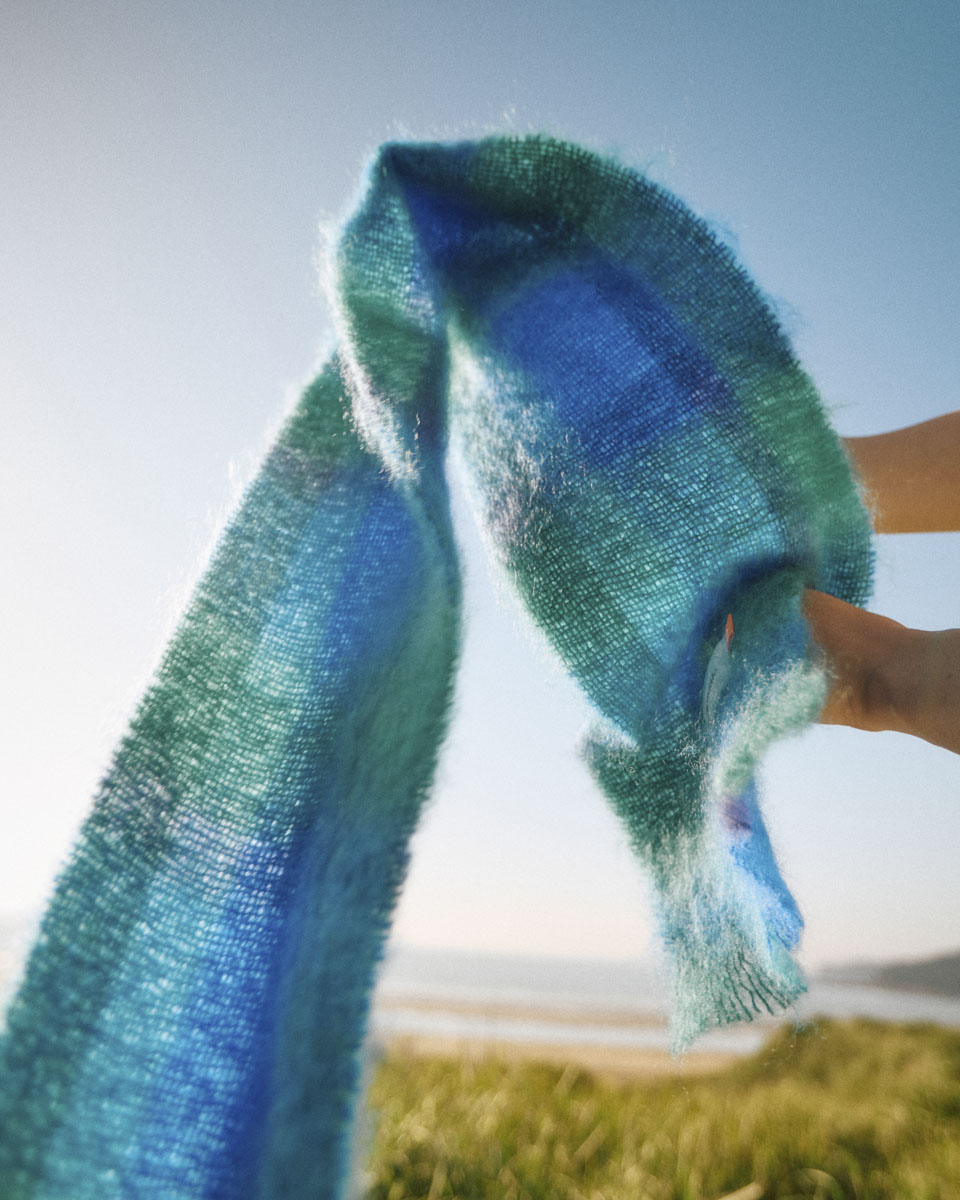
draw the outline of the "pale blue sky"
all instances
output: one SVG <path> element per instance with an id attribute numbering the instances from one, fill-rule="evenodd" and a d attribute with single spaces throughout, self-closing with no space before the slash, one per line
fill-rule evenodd
<path id="1" fill-rule="evenodd" d="M 960 7 L 950 3 L 572 3 L 252 3 L 7 0 L 0 13 L 0 370 L 4 585 L 0 594 L 0 912 L 38 907 L 210 542 L 277 424 L 292 386 L 306 377 L 330 334 L 315 270 L 318 224 L 348 208 L 363 160 L 383 138 L 468 136 L 497 129 L 544 129 L 614 151 L 643 167 L 718 224 L 779 309 L 843 434 L 874 433 L 960 406 L 957 198 L 960 193 Z M 650 924 L 643 878 L 571 748 L 586 718 L 582 704 L 496 600 L 467 526 L 468 633 L 457 715 L 398 918 L 398 936 L 423 945 L 623 956 L 644 951 Z M 767 806 L 783 865 L 807 916 L 807 960 L 922 954 L 959 944 L 960 759 L 901 737 L 822 728 L 774 752 L 767 773 Z M 913 625 L 959 625 L 960 534 L 882 540 L 875 607 Z"/>

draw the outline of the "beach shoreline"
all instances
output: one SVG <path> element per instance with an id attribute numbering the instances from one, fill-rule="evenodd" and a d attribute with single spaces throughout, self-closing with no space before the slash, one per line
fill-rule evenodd
<path id="1" fill-rule="evenodd" d="M 782 1022 L 769 1017 L 743 1028 L 712 1030 L 686 1053 L 675 1057 L 671 1051 L 671 1032 L 665 1015 L 647 1007 L 559 1004 L 488 998 L 451 997 L 443 998 L 394 993 L 376 998 L 371 1018 L 371 1038 L 389 1053 L 418 1058 L 454 1058 L 473 1062 L 494 1059 L 510 1063 L 538 1061 L 561 1065 L 574 1064 L 592 1072 L 622 1078 L 684 1076 L 715 1072 L 757 1050 Z"/>
<path id="2" fill-rule="evenodd" d="M 636 1009 L 597 1005 L 573 1004 L 553 1005 L 541 1002 L 523 1003 L 512 1000 L 447 998 L 411 993 L 393 993 L 376 997 L 375 1010 L 387 1012 L 411 1011 L 427 1013 L 440 1012 L 492 1020 L 527 1020 L 550 1024 L 603 1026 L 611 1028 L 666 1027 L 666 1019 L 664 1013 L 649 1009 Z"/>
<path id="3" fill-rule="evenodd" d="M 743 1055 L 718 1051 L 691 1051 L 677 1058 L 665 1050 L 641 1047 L 622 1047 L 564 1042 L 529 1042 L 459 1037 L 441 1034 L 403 1033 L 377 1036 L 374 1040 L 374 1054 L 410 1059 L 432 1059 L 445 1058 L 478 1063 L 496 1061 L 512 1065 L 541 1062 L 554 1066 L 580 1069 L 598 1077 L 625 1081 L 641 1079 L 689 1077 L 716 1073 L 742 1060 Z"/>

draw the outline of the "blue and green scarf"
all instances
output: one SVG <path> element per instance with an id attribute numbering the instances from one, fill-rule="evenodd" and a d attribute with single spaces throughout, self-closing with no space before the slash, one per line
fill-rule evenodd
<path id="1" fill-rule="evenodd" d="M 8 1200 L 108 1200 L 112 1197 L 325 1198 L 343 1194 L 369 995 L 448 717 L 459 635 L 460 580 L 448 498 L 448 465 L 464 479 L 491 552 L 597 713 L 584 753 L 655 884 L 662 933 L 673 959 L 677 1045 L 714 1026 L 783 1009 L 804 986 L 792 956 L 802 921 L 776 866 L 757 804 L 753 770 L 768 743 L 816 718 L 827 686 L 799 606 L 806 586 L 863 603 L 872 575 L 869 525 L 846 457 L 772 313 L 727 248 L 673 196 L 622 166 L 560 141 L 531 136 L 446 145 L 385 145 L 370 167 L 359 204 L 341 231 L 333 262 L 340 347 L 302 397 L 225 532 L 108 772 L 48 911 L 0 1044 L 0 1194 Z"/>

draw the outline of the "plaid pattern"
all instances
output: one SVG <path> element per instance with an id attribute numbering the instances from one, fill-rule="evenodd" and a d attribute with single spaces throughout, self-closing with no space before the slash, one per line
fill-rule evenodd
<path id="1" fill-rule="evenodd" d="M 677 1044 L 708 1027 L 788 1005 L 803 985 L 791 956 L 802 922 L 777 870 L 757 805 L 752 772 L 767 743 L 815 717 L 826 687 L 798 607 L 805 585 L 864 602 L 872 574 L 868 524 L 843 450 L 768 307 L 726 249 L 676 199 L 632 172 L 570 144 L 534 137 L 449 145 L 386 145 L 372 164 L 359 206 L 342 231 L 334 262 L 341 348 L 301 400 L 226 532 L 115 758 L 49 909 L 0 1045 L 0 1192 L 13 1200 L 128 1197 L 338 1197 L 344 1188 L 369 992 L 445 726 L 458 642 L 459 585 L 444 466 L 458 464 L 494 556 L 598 712 L 584 752 L 651 874 L 675 967 Z M 722 688 L 704 711 L 704 672 L 731 612 L 736 626 Z"/>

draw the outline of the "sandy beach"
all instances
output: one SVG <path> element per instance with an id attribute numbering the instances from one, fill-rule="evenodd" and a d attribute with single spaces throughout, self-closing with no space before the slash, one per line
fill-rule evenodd
<path id="1" fill-rule="evenodd" d="M 384 1011 L 409 1010 L 427 1013 L 443 1012 L 488 1019 L 529 1020 L 545 1023 L 603 1026 L 614 1028 L 664 1027 L 664 1019 L 658 1013 L 599 1007 L 558 1006 L 543 1004 L 521 1004 L 516 1002 L 492 1000 L 469 1000 L 443 997 L 442 1001 L 425 995 L 401 995 L 377 996 L 376 1008 Z"/>
<path id="2" fill-rule="evenodd" d="M 535 1043 L 459 1038 L 440 1035 L 400 1034 L 381 1038 L 381 1044 L 386 1053 L 410 1057 L 451 1057 L 473 1061 L 543 1062 L 583 1069 L 601 1077 L 624 1079 L 694 1076 L 719 1071 L 739 1060 L 739 1055 L 707 1051 L 694 1051 L 675 1059 L 669 1052 L 652 1049 L 596 1046 L 566 1043 Z"/>
<path id="3" fill-rule="evenodd" d="M 420 997 L 380 998 L 376 1007 L 385 1013 L 413 1010 L 424 1015 L 450 1013 L 494 1021 L 501 1020 L 530 1021 L 557 1028 L 556 1038 L 529 1040 L 492 1036 L 470 1036 L 420 1030 L 413 1032 L 380 1031 L 375 1041 L 387 1054 L 411 1057 L 451 1057 L 473 1061 L 542 1062 L 580 1068 L 602 1076 L 622 1079 L 700 1075 L 721 1070 L 743 1056 L 719 1050 L 694 1050 L 678 1058 L 665 1049 L 641 1046 L 606 1045 L 564 1037 L 571 1027 L 639 1028 L 665 1028 L 663 1021 L 655 1015 L 614 1010 L 559 1008 L 492 1002 L 480 1003 L 456 1000 L 437 1001 Z"/>

